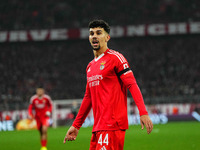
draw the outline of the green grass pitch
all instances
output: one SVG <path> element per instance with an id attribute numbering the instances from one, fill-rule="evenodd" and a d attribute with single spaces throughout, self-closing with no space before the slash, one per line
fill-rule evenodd
<path id="1" fill-rule="evenodd" d="M 149 135 L 146 134 L 146 130 L 142 131 L 140 125 L 134 126 L 130 126 L 126 133 L 125 141 L 124 150 L 200 150 L 200 122 L 173 122 L 175 123 L 170 123 L 163 125 L 154 125 L 154 131 Z M 31 130 L 29 131 L 18 131 L 0 132 L 0 150 L 40 150 L 39 134 L 37 130 Z M 78 136 L 76 141 L 70 142 L 63 144 L 63 141 L 65 134 L 69 127 L 60 127 L 56 129 L 49 128 L 48 133 L 48 150 L 88 150 L 91 136 L 91 132 L 92 128 L 81 128 Z"/>

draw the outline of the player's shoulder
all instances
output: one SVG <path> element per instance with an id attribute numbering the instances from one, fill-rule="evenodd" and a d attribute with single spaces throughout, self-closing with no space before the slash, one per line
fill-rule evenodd
<path id="1" fill-rule="evenodd" d="M 109 49 L 107 52 L 108 55 L 109 53 L 110 58 L 116 60 L 120 61 L 122 63 L 128 62 L 127 61 L 123 55 L 119 52 L 115 50 Z"/>
<path id="2" fill-rule="evenodd" d="M 36 95 L 33 95 L 30 99 L 30 103 L 31 103 L 36 99 L 39 97 L 35 94 Z"/>
<path id="3" fill-rule="evenodd" d="M 51 97 L 49 95 L 45 94 L 44 95 L 43 97 L 49 100 L 51 100 Z"/>

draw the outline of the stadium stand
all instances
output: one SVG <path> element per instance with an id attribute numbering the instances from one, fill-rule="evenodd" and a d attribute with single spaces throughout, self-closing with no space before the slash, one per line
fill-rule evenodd
<path id="1" fill-rule="evenodd" d="M 1 74 L 0 88 L 1 94 L 1 103 L 5 104 L 4 108 L 8 107 L 8 103 L 12 102 L 13 106 L 17 106 L 13 104 L 17 104 L 21 107 L 27 104 L 31 95 L 35 92 L 35 88 L 39 85 L 43 85 L 49 94 L 55 99 L 79 98 L 83 97 L 85 84 L 86 83 L 85 70 L 88 62 L 93 59 L 92 51 L 87 40 L 72 40 L 70 41 L 31 43 L 23 43 L 2 44 L 1 47 L 0 70 Z M 140 38 L 111 39 L 109 46 L 123 53 L 128 60 L 133 70 L 139 85 L 145 98 L 153 97 L 174 96 L 180 96 L 196 95 L 199 93 L 200 85 L 198 78 L 200 74 L 199 69 L 200 64 L 199 60 L 200 56 L 200 46 L 198 42 L 200 38 L 196 36 L 189 36 L 184 37 Z"/>
<path id="2" fill-rule="evenodd" d="M 185 0 L 184 2 L 180 0 L 154 0 L 154 2 L 147 0 L 124 0 L 122 4 L 121 1 L 113 1 L 115 0 L 108 1 L 104 0 L 100 1 L 94 1 L 86 2 L 83 0 L 76 1 L 70 0 L 65 1 L 63 0 L 58 1 L 52 0 L 45 1 L 43 0 L 38 1 L 32 0 L 27 1 L 25 0 L 11 0 L 7 1 L 3 0 L 0 6 L 0 30 L 42 29 L 45 28 L 72 28 L 87 27 L 88 23 L 91 19 L 98 18 L 104 18 L 104 20 L 109 20 L 110 25 L 116 25 L 139 24 L 160 23 L 175 22 L 179 22 L 198 21 L 200 18 L 200 12 L 199 8 L 200 2 L 197 0 L 189 1 L 191 0 Z"/>
<path id="3" fill-rule="evenodd" d="M 35 92 L 36 87 L 42 85 L 51 96 L 54 99 L 82 98 L 84 94 L 86 80 L 85 71 L 88 62 L 94 58 L 88 40 L 77 39 L 64 41 L 13 43 L 0 43 L 0 70 L 1 74 L 0 81 L 0 111 L 5 110 L 23 109 L 27 108 L 31 95 Z M 91 1 L 89 4 L 82 0 L 76 2 L 72 0 L 64 1 L 62 0 L 58 2 L 54 0 L 42 1 L 9 0 L 11 1 L 1 1 L 0 10 L 0 30 L 21 30 L 38 29 L 61 28 L 73 28 L 86 27 L 89 21 L 94 18 L 102 18 L 109 21 L 110 25 L 119 25 L 121 26 L 135 24 L 142 24 L 157 23 L 200 21 L 200 11 L 198 8 L 199 1 L 195 0 L 192 4 L 189 0 L 184 1 L 164 0 L 159 1 L 157 0 L 153 3 L 147 0 L 140 1 L 138 0 L 126 0 L 121 3 L 114 1 Z M 119 51 L 127 58 L 133 70 L 139 85 L 145 98 L 146 103 L 152 104 L 157 97 L 161 102 L 163 97 L 168 97 L 169 101 L 164 101 L 165 103 L 169 102 L 179 102 L 179 100 L 172 101 L 169 96 L 177 97 L 181 96 L 182 102 L 196 102 L 192 98 L 200 93 L 200 83 L 199 79 L 200 73 L 200 47 L 199 43 L 200 39 L 200 35 L 185 35 L 181 36 L 146 37 L 128 38 L 118 38 L 110 40 L 109 47 Z"/>

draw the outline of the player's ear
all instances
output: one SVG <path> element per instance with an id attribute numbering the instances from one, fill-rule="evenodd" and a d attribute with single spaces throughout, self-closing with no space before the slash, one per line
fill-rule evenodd
<path id="1" fill-rule="evenodd" d="M 108 33 L 106 37 L 106 41 L 107 43 L 110 39 L 110 35 Z"/>

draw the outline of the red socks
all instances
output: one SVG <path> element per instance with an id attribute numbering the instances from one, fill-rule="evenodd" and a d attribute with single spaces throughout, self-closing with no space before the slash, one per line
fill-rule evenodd
<path id="1" fill-rule="evenodd" d="M 41 143 L 42 147 L 46 147 L 47 141 L 48 140 L 41 140 Z"/>

